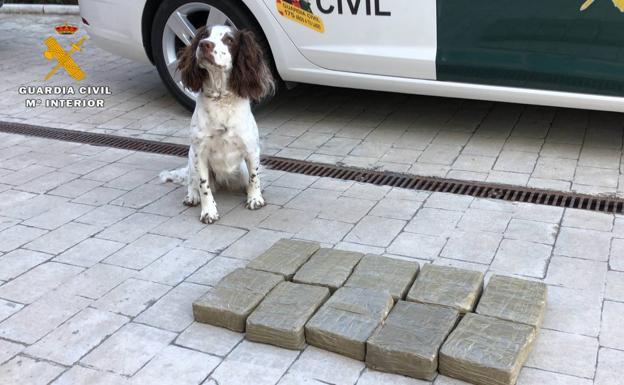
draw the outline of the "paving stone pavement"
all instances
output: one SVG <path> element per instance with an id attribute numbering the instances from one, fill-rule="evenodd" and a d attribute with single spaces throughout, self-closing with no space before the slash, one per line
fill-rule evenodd
<path id="1" fill-rule="evenodd" d="M 263 153 L 292 158 L 468 180 L 474 180 L 594 194 L 624 195 L 624 169 L 622 165 L 622 142 L 624 134 L 624 114 L 408 95 L 301 85 L 257 113 L 263 144 Z M 27 108 L 24 101 L 27 97 L 18 93 L 18 86 L 77 85 L 69 76 L 55 75 L 46 83 L 42 79 L 52 66 L 43 56 L 43 39 L 51 33 L 54 26 L 67 21 L 80 24 L 76 16 L 9 15 L 0 13 L 0 50 L 3 54 L 0 75 L 0 119 L 77 130 L 106 133 L 187 144 L 189 114 L 171 98 L 151 65 L 133 62 L 105 52 L 87 41 L 84 51 L 75 54 L 75 59 L 87 73 L 87 79 L 78 85 L 105 85 L 111 88 L 112 95 L 104 95 L 105 108 Z M 50 176 L 50 183 L 68 175 Z M 69 45 L 68 39 L 59 37 L 62 44 Z M 95 163 L 83 167 L 97 167 Z"/>
<path id="2" fill-rule="evenodd" d="M 222 219 L 210 226 L 199 223 L 199 209 L 183 206 L 184 187 L 158 184 L 157 175 L 161 169 L 183 165 L 185 159 L 0 133 L 0 294 L 0 384 L 79 384 L 272 385 L 317 384 L 371 385 L 456 385 L 461 383 L 440 375 L 431 383 L 365 369 L 363 363 L 308 346 L 302 353 L 245 341 L 242 334 L 193 322 L 191 304 L 235 268 L 241 267 L 281 238 L 317 240 L 325 247 L 375 253 L 394 258 L 468 268 L 484 272 L 487 280 L 494 274 L 504 274 L 546 282 L 549 290 L 547 311 L 538 341 L 520 376 L 519 385 L 558 384 L 624 385 L 624 335 L 620 329 L 624 305 L 624 216 L 375 186 L 266 170 L 261 174 L 268 206 L 255 212 L 244 209 L 244 195 L 218 192 L 216 199 Z"/>

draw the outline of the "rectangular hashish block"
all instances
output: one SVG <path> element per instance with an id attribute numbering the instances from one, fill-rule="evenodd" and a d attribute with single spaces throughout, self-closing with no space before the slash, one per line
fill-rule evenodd
<path id="1" fill-rule="evenodd" d="M 520 371 L 530 352 L 536 337 L 536 329 L 529 325 L 511 322 L 481 315 L 470 313 L 461 320 L 458 326 L 450 335 L 440 350 L 439 363 L 439 370 L 441 374 L 481 385 L 511 385 L 515 384 Z"/>
<path id="2" fill-rule="evenodd" d="M 252 341 L 270 344 L 289 349 L 303 349 L 305 345 L 305 337 L 304 326 L 317 309 L 326 301 L 330 294 L 329 289 L 323 287 L 286 282 L 282 282 L 272 290 L 247 319 L 246 338 Z"/>
<path id="3" fill-rule="evenodd" d="M 321 248 L 298 270 L 293 279 L 294 282 L 317 285 L 328 287 L 333 291 L 342 286 L 351 274 L 354 268 L 362 258 L 363 254 L 349 251 Z"/>
<path id="4" fill-rule="evenodd" d="M 319 243 L 312 242 L 281 239 L 262 254 L 250 262 L 247 266 L 247 268 L 279 274 L 285 277 L 286 280 L 291 280 L 294 275 L 297 271 L 320 247 Z"/>
<path id="5" fill-rule="evenodd" d="M 547 287 L 544 283 L 509 277 L 493 275 L 485 289 L 477 308 L 476 313 L 502 319 L 526 324 L 537 327 L 541 325 L 546 305 L 547 293 Z"/>
<path id="6" fill-rule="evenodd" d="M 247 318 L 267 294 L 279 283 L 283 281 L 283 277 L 275 274 L 243 268 L 239 268 L 230 273 L 219 282 L 217 286 L 193 303 L 193 313 L 196 321 L 230 329 L 239 332 L 244 332 Z"/>
<path id="7" fill-rule="evenodd" d="M 346 287 L 361 287 L 379 290 L 386 290 L 392 295 L 395 301 L 402 299 L 413 282 L 419 269 L 419 263 L 409 261 L 369 254 L 363 257 L 345 284 Z"/>
<path id="8" fill-rule="evenodd" d="M 399 301 L 394 307 L 382 327 L 367 341 L 366 364 L 371 368 L 382 371 L 399 374 L 419 379 L 432 380 L 437 373 L 438 361 L 438 352 L 445 339 L 455 325 L 459 317 L 459 311 L 444 306 Z"/>
<path id="9" fill-rule="evenodd" d="M 393 305 L 394 301 L 389 293 L 363 288 L 343 288 L 337 290 L 330 298 L 307 323 L 305 329 L 306 341 L 311 345 L 347 356 L 361 361 L 365 359 L 366 342 L 388 314 Z"/>
<path id="10" fill-rule="evenodd" d="M 474 307 L 483 287 L 483 273 L 479 272 L 452 267 L 429 264 L 425 264 L 422 269 L 407 296 L 408 301 L 427 303 L 446 306 L 454 308 L 458 310 L 462 313 L 471 312 Z"/>

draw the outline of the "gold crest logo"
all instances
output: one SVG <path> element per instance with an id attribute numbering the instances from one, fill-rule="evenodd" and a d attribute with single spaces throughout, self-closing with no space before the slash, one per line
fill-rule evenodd
<path id="1" fill-rule="evenodd" d="M 77 80 L 81 80 L 85 78 L 86 74 L 70 56 L 77 51 L 80 51 L 82 45 L 86 39 L 84 35 L 78 42 L 72 43 L 72 48 L 68 51 L 65 50 L 54 37 L 47 38 L 44 42 L 47 48 L 43 55 L 47 60 L 56 60 L 57 62 L 56 66 L 45 76 L 45 80 L 47 80 L 62 67 L 71 77 Z"/>
<path id="2" fill-rule="evenodd" d="M 612 0 L 612 2 L 617 9 L 621 12 L 624 12 L 624 0 Z M 596 0 L 586 0 L 581 6 L 580 11 L 584 11 L 590 7 L 595 1 Z"/>
<path id="3" fill-rule="evenodd" d="M 65 35 L 71 35 L 75 33 L 78 29 L 78 27 L 74 25 L 71 25 L 66 22 L 64 24 L 56 26 L 55 30 L 58 34 Z"/>

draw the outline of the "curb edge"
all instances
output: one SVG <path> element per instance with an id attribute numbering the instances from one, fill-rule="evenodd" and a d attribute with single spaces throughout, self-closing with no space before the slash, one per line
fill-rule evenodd
<path id="1" fill-rule="evenodd" d="M 37 4 L 4 4 L 0 9 L 0 14 L 43 14 L 66 15 L 79 15 L 80 13 L 78 5 L 55 5 L 45 4 L 41 5 Z"/>

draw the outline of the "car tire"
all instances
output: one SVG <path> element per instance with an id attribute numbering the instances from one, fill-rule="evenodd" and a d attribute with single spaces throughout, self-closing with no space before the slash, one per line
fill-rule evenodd
<path id="1" fill-rule="evenodd" d="M 175 76 L 179 75 L 179 71 L 173 74 L 171 68 L 175 66 L 172 61 L 177 59 L 177 54 L 185 43 L 167 24 L 171 17 L 188 12 L 186 19 L 195 29 L 206 24 L 211 13 L 215 9 L 223 14 L 227 19 L 226 23 L 238 29 L 249 29 L 254 33 L 259 43 L 263 48 L 266 57 L 276 79 L 276 91 L 281 88 L 283 83 L 277 74 L 268 43 L 258 24 L 242 3 L 230 0 L 164 0 L 156 12 L 152 25 L 151 44 L 154 61 L 158 72 L 166 87 L 178 102 L 190 111 L 195 109 L 195 98 L 193 94 L 184 88 Z M 265 105 L 273 96 L 266 98 L 256 105 Z M 171 47 L 172 34 L 174 43 Z"/>

